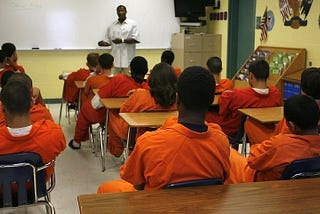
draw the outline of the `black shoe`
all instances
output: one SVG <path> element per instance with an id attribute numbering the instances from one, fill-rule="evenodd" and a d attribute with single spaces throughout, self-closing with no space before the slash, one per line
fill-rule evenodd
<path id="1" fill-rule="evenodd" d="M 69 147 L 74 150 L 79 150 L 81 148 L 81 144 L 80 143 L 80 147 L 74 147 L 73 144 L 73 140 L 70 140 L 70 142 L 68 144 Z"/>

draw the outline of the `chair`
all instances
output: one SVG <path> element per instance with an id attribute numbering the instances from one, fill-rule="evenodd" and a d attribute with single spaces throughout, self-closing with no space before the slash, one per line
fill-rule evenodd
<path id="1" fill-rule="evenodd" d="M 98 127 L 97 127 L 95 132 L 94 129 L 92 125 L 90 125 L 89 130 L 89 138 L 91 145 L 92 153 L 94 153 L 96 157 L 100 149 L 101 167 L 102 172 L 105 171 L 105 160 L 106 150 L 106 146 L 104 142 L 106 142 L 105 135 L 105 125 L 104 123 L 100 123 Z M 95 135 L 96 133 L 96 137 L 95 139 Z M 96 144 L 100 143 L 99 144 L 99 145 Z"/>
<path id="2" fill-rule="evenodd" d="M 282 175 L 281 179 L 286 179 L 284 180 L 291 179 L 310 178 L 316 177 L 320 177 L 320 157 L 314 157 L 316 158 L 311 158 L 296 160 L 289 164 L 284 171 Z"/>
<path id="3" fill-rule="evenodd" d="M 66 112 L 66 117 L 68 120 L 68 124 L 70 124 L 70 111 L 71 103 L 67 102 L 68 101 L 64 100 L 64 96 L 66 92 L 65 89 L 66 91 L 66 80 L 62 80 L 64 81 L 62 93 L 60 106 L 59 119 L 59 126 L 61 122 L 62 113 L 62 109 L 64 104 L 67 106 L 65 106 Z M 74 110 L 75 110 L 75 117 L 77 118 L 78 113 L 79 109 L 79 106 L 76 106 Z"/>
<path id="4" fill-rule="evenodd" d="M 230 144 L 233 146 L 237 145 L 242 144 L 241 150 L 241 154 L 245 156 L 246 156 L 246 153 L 248 140 L 246 136 L 244 125 L 247 119 L 247 117 L 248 116 L 244 115 L 241 121 L 237 134 L 234 136 L 227 136 Z"/>
<path id="5" fill-rule="evenodd" d="M 54 160 L 46 164 L 43 164 L 42 159 L 38 154 L 30 152 L 26 153 L 19 153 L 4 155 L 0 155 L 0 210 L 5 209 L 11 209 L 16 207 L 36 205 L 45 205 L 47 213 L 55 214 L 55 209 L 51 202 L 49 193 L 52 191 L 55 185 L 55 180 L 54 171 L 48 183 L 46 181 L 46 169 L 50 166 L 54 166 Z"/>
<path id="6" fill-rule="evenodd" d="M 197 180 L 185 181 L 174 183 L 168 184 L 166 187 L 166 189 L 170 189 L 174 188 L 185 187 L 204 186 L 213 185 L 219 185 L 223 184 L 222 179 L 218 178 L 210 178 L 208 179 L 203 179 Z"/>

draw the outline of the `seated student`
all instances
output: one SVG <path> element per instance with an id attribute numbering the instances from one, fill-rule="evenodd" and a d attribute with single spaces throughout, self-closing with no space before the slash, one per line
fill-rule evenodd
<path id="1" fill-rule="evenodd" d="M 161 56 L 161 62 L 169 64 L 171 67 L 175 57 L 173 52 L 169 50 L 166 50 L 165 52 L 164 50 Z M 178 78 L 180 76 L 182 72 L 180 68 L 175 66 L 173 66 L 173 70 L 174 70 Z"/>
<path id="2" fill-rule="evenodd" d="M 11 79 L 2 89 L 0 96 L 3 108 L 2 109 L 6 122 L 6 126 L 0 126 L 0 140 L 1 144 L 0 149 L 0 154 L 7 154 L 23 152 L 32 152 L 37 153 L 41 156 L 44 163 L 46 163 L 54 159 L 65 149 L 66 143 L 65 138 L 60 126 L 49 120 L 39 120 L 33 123 L 30 121 L 30 110 L 32 103 L 32 99 L 29 86 L 27 86 L 24 82 Z M 53 168 L 47 169 L 47 178 L 50 178 Z"/>
<path id="3" fill-rule="evenodd" d="M 164 188 L 169 184 L 177 182 L 210 178 L 221 178 L 223 181 L 229 177 L 230 164 L 229 159 L 229 155 L 230 149 L 228 139 L 217 124 L 206 124 L 205 117 L 208 107 L 212 102 L 214 98 L 214 91 L 215 85 L 213 76 L 202 67 L 194 66 L 184 70 L 179 78 L 177 86 L 177 104 L 179 113 L 178 118 L 178 122 L 166 127 L 164 127 L 152 132 L 147 132 L 138 138 L 134 149 L 127 160 L 121 168 L 120 175 L 123 180 L 106 182 L 99 187 L 98 193 L 122 191 L 149 190 L 154 190 Z"/>
<path id="4" fill-rule="evenodd" d="M 99 54 L 93 52 L 88 54 L 86 58 L 87 62 L 86 64 L 88 67 L 88 69 L 84 68 L 80 68 L 80 69 L 70 74 L 64 75 L 59 75 L 59 79 L 65 79 L 65 82 L 63 98 L 66 102 L 70 103 L 73 108 L 77 105 L 77 101 L 79 92 L 80 89 L 75 85 L 75 81 L 85 81 L 90 74 L 95 72 L 97 70 Z"/>
<path id="5" fill-rule="evenodd" d="M 133 112 L 156 111 L 171 111 L 176 110 L 176 91 L 177 77 L 173 70 L 171 66 L 165 63 L 160 63 L 154 66 L 149 77 L 148 82 L 150 89 L 138 89 L 133 92 L 125 103 L 121 105 L 120 112 Z M 128 126 L 126 122 L 119 116 L 118 112 L 111 112 L 109 116 L 110 125 L 108 129 L 109 138 L 108 139 L 108 151 L 115 156 L 118 157 L 122 154 L 123 150 L 123 144 L 121 143 L 121 139 L 127 139 Z M 147 130 L 140 128 L 138 130 L 138 135 L 140 135 Z"/>
<path id="6" fill-rule="evenodd" d="M 6 56 L 6 65 L 5 70 L 10 70 L 14 72 L 20 72 L 25 73 L 25 71 L 23 67 L 17 63 L 18 58 L 15 45 L 12 43 L 8 43 L 10 42 L 2 44 L 1 50 L 4 51 L 4 52 Z"/>
<path id="7" fill-rule="evenodd" d="M 3 50 L 0 50 L 0 79 L 3 74 L 5 70 L 6 63 L 5 60 L 6 60 L 6 56 Z"/>
<path id="8" fill-rule="evenodd" d="M 280 133 L 291 133 L 287 125 L 285 118 L 283 118 L 275 127 L 274 124 L 262 124 L 252 119 L 248 119 L 245 123 L 245 130 L 249 140 L 250 144 L 260 143 L 264 140 L 268 139 L 272 136 L 276 135 Z M 318 104 L 320 110 L 320 68 L 311 67 L 313 68 L 308 68 L 301 73 L 301 94 L 309 96 L 315 99 Z"/>
<path id="9" fill-rule="evenodd" d="M 88 129 L 91 124 L 100 123 L 104 123 L 106 116 L 106 110 L 102 103 L 100 102 L 100 98 L 125 97 L 127 97 L 130 90 L 140 88 L 149 88 L 148 85 L 144 79 L 144 77 L 148 70 L 147 62 L 145 58 L 140 56 L 135 56 L 132 60 L 130 64 L 131 74 L 131 78 L 127 75 L 123 74 L 119 74 L 113 77 L 109 82 L 109 83 L 102 87 L 98 92 L 92 99 L 91 101 L 88 101 L 82 104 L 78 117 L 75 129 L 75 134 L 73 139 L 68 144 L 70 148 L 75 149 L 80 149 L 81 144 L 80 143 L 89 139 Z"/>
<path id="10" fill-rule="evenodd" d="M 251 87 L 235 89 L 231 90 L 224 91 L 221 95 L 219 99 L 219 112 L 208 112 L 207 114 L 206 121 L 210 122 L 214 122 L 219 124 L 224 132 L 229 136 L 235 136 L 237 133 L 242 121 L 243 115 L 237 109 L 244 108 L 249 108 L 266 107 L 279 106 L 281 103 L 281 95 L 279 91 L 276 87 L 272 86 L 267 86 L 267 79 L 269 76 L 269 66 L 267 62 L 263 60 L 258 60 L 251 63 L 249 69 L 249 83 Z"/>
<path id="11" fill-rule="evenodd" d="M 100 55 L 99 59 L 98 60 L 98 65 L 97 69 L 99 72 L 97 75 L 91 76 L 86 80 L 85 86 L 84 90 L 82 103 L 89 101 L 93 98 L 95 94 L 94 95 L 93 89 L 98 89 L 105 85 L 110 81 L 113 76 L 111 73 L 111 70 L 113 66 L 114 60 L 113 56 L 107 53 Z"/>
<path id="12" fill-rule="evenodd" d="M 32 103 L 29 114 L 30 114 L 30 120 L 32 124 L 40 120 L 49 120 L 53 122 L 54 121 L 49 111 L 45 106 L 40 103 L 36 103 L 36 99 L 33 95 L 33 91 L 32 82 L 31 78 L 27 75 L 23 73 L 15 73 L 6 71 L 3 75 L 3 76 L 1 80 L 1 84 L 6 85 L 8 81 L 12 81 L 17 82 L 17 81 L 21 82 L 26 85 L 29 89 L 32 97 Z M 6 124 L 5 116 L 2 111 L 3 106 L 2 106 L 0 102 L 0 126 L 5 126 Z"/>
<path id="13" fill-rule="evenodd" d="M 222 62 L 220 58 L 218 57 L 210 57 L 207 61 L 206 65 L 208 70 L 213 74 L 215 79 L 216 85 L 215 92 L 216 94 L 220 94 L 224 91 L 226 90 L 230 90 L 234 87 L 233 86 L 232 80 L 228 79 L 229 78 L 223 79 L 221 79 L 222 66 Z"/>
<path id="14" fill-rule="evenodd" d="M 257 181 L 261 181 L 276 180 L 280 178 L 284 170 L 289 164 L 295 160 L 315 157 L 320 156 L 320 137 L 317 126 L 320 115 L 318 105 L 311 97 L 304 95 L 294 95 L 286 100 L 284 106 L 284 116 L 287 122 L 286 122 L 292 134 L 279 134 L 264 141 L 260 144 L 255 144 L 251 146 L 250 153 L 247 159 L 242 156 L 236 151 L 232 149 L 230 156 L 231 165 L 230 178 L 226 183 L 235 183 Z"/>

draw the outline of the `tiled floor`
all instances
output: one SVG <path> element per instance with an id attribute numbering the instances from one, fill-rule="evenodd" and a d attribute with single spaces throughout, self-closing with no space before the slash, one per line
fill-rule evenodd
<path id="1" fill-rule="evenodd" d="M 107 154 L 106 163 L 106 170 L 101 173 L 101 167 L 100 158 L 95 156 L 91 151 L 91 147 L 88 142 L 82 144 L 81 150 L 72 150 L 67 147 L 57 159 L 56 162 L 56 186 L 51 195 L 53 204 L 57 214 L 74 214 L 79 213 L 79 210 L 77 202 L 77 196 L 80 194 L 86 194 L 95 193 L 99 185 L 105 181 L 119 178 L 119 168 L 121 164 L 121 159 L 112 157 L 110 154 Z M 73 137 L 75 122 L 72 112 L 71 115 L 71 122 L 69 125 L 63 110 L 63 116 L 61 122 L 61 126 L 65 135 L 67 143 Z M 10 213 L 46 213 L 41 205 L 37 207 L 32 207 L 25 209 L 13 210 L 9 210 L 1 212 L 6 214 Z M 58 122 L 60 104 L 49 104 L 48 107 L 56 122 Z"/>

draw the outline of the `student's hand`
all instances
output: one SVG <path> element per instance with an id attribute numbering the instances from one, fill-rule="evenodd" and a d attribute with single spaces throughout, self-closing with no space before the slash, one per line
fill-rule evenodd
<path id="1" fill-rule="evenodd" d="M 129 96 L 133 94 L 136 90 L 137 89 L 133 89 L 129 91 L 128 90 L 127 96 Z"/>
<path id="2" fill-rule="evenodd" d="M 122 43 L 122 39 L 121 38 L 117 38 L 111 41 L 114 42 L 112 43 L 118 44 Z"/>

